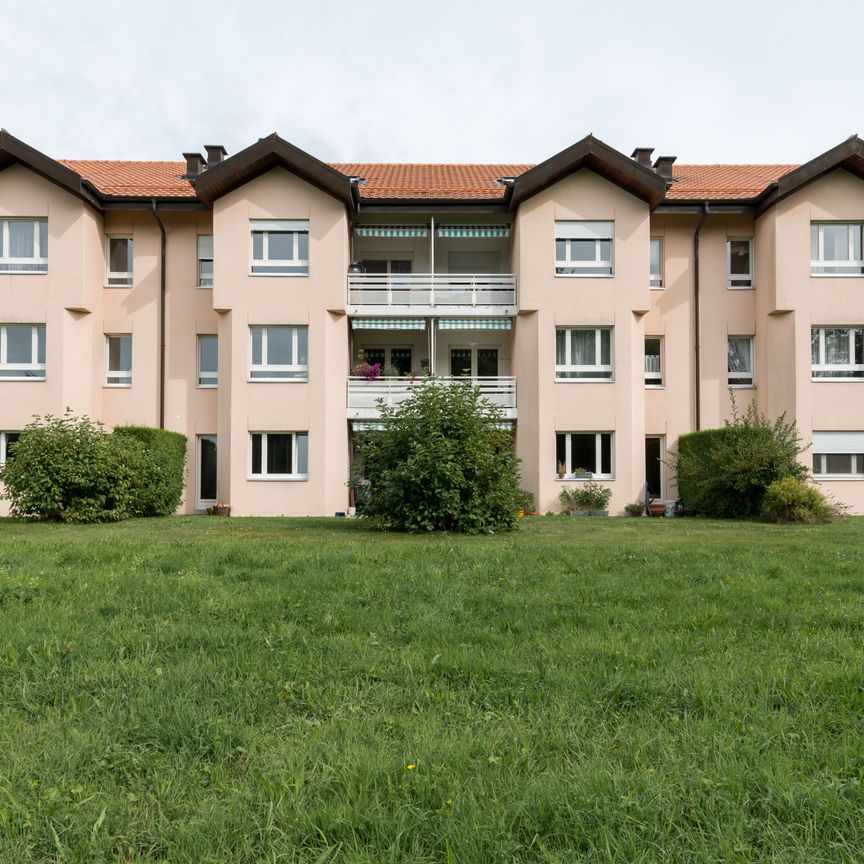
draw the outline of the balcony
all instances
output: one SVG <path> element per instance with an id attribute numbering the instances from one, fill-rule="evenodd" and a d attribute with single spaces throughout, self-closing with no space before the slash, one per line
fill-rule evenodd
<path id="1" fill-rule="evenodd" d="M 391 274 L 348 274 L 348 315 L 411 315 L 426 314 L 471 316 L 516 315 L 516 276 L 512 274 L 463 274 L 431 273 Z"/>
<path id="2" fill-rule="evenodd" d="M 430 379 L 413 377 L 379 378 L 371 381 L 365 378 L 351 376 L 347 382 L 347 417 L 352 420 L 375 419 L 380 418 L 380 405 L 394 407 L 409 398 L 414 393 L 416 388 L 424 386 Z M 437 377 L 433 379 L 436 383 L 462 383 L 469 382 L 480 389 L 481 396 L 502 409 L 503 420 L 515 420 L 517 415 L 516 406 L 516 377 L 461 377 Z"/>

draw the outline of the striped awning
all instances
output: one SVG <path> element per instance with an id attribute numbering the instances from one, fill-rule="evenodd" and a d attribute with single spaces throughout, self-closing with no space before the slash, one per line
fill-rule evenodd
<path id="1" fill-rule="evenodd" d="M 513 321 L 509 318 L 478 318 L 474 319 L 454 318 L 443 318 L 438 321 L 438 329 L 443 330 L 511 330 Z"/>
<path id="2" fill-rule="evenodd" d="M 356 432 L 379 431 L 383 431 L 386 427 L 385 423 L 378 421 L 352 421 L 352 430 Z"/>
<path id="3" fill-rule="evenodd" d="M 504 224 L 500 225 L 441 225 L 437 227 L 437 236 L 441 238 L 506 238 L 510 236 L 510 224 Z"/>
<path id="4" fill-rule="evenodd" d="M 425 224 L 419 225 L 409 225 L 373 225 L 355 226 L 355 232 L 356 236 L 363 237 L 428 237 L 429 231 L 429 226 Z"/>
<path id="5" fill-rule="evenodd" d="M 360 329 L 389 330 L 425 330 L 426 326 L 426 319 L 420 319 L 405 318 L 395 319 L 362 318 L 352 319 L 352 325 L 355 330 Z"/>

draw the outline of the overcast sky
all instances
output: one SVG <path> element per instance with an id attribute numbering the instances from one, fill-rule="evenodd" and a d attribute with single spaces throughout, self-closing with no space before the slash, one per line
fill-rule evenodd
<path id="1" fill-rule="evenodd" d="M 182 152 L 222 143 L 231 154 L 273 131 L 320 158 L 329 161 L 538 162 L 591 132 L 628 155 L 635 146 L 654 146 L 656 155 L 677 155 L 680 162 L 801 162 L 864 130 L 863 0 L 834 0 L 830 3 L 769 0 L 712 2 L 583 2 L 579 0 L 442 0 L 423 2 L 384 0 L 203 0 L 197 3 L 127 0 L 109 2 L 26 0 L 6 9 L 0 34 L 4 84 L 0 91 L 0 126 L 54 158 L 179 159 Z"/>

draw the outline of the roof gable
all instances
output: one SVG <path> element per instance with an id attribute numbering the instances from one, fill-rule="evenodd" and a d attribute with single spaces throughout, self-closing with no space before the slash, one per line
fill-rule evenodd
<path id="1" fill-rule="evenodd" d="M 775 204 L 836 169 L 842 168 L 860 179 L 864 179 L 864 141 L 857 134 L 852 136 L 809 162 L 805 163 L 779 178 L 777 182 L 765 192 L 757 204 L 757 214 L 760 214 Z"/>
<path id="2" fill-rule="evenodd" d="M 662 201 L 666 193 L 666 181 L 652 170 L 631 159 L 593 136 L 589 135 L 564 150 L 515 178 L 509 203 L 513 210 L 522 202 L 578 170 L 586 168 L 624 189 L 654 207 Z"/>
<path id="3" fill-rule="evenodd" d="M 354 206 L 351 183 L 348 177 L 273 133 L 195 177 L 194 186 L 198 197 L 209 206 L 217 199 L 272 169 L 278 167 L 286 169 L 341 201 L 348 207 Z"/>
<path id="4" fill-rule="evenodd" d="M 78 173 L 21 141 L 4 129 L 0 129 L 0 172 L 13 164 L 19 164 L 55 184 L 94 207 L 99 208 L 97 197 Z"/>

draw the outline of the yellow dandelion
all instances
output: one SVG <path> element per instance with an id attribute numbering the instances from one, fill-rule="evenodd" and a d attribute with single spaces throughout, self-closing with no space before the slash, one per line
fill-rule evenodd
<path id="1" fill-rule="evenodd" d="M 413 763 L 408 763 L 406 766 L 406 770 L 411 771 L 415 770 L 417 766 Z"/>

